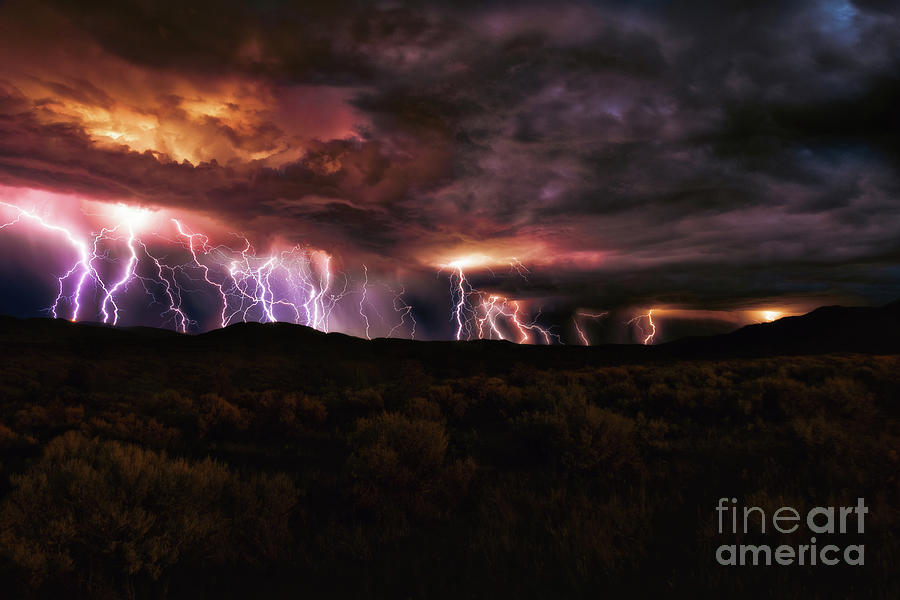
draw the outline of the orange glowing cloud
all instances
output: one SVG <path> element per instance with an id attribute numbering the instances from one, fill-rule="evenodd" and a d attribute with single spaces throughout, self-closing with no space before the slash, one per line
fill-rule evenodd
<path id="1" fill-rule="evenodd" d="M 25 109 L 41 124 L 79 128 L 99 147 L 148 152 L 181 162 L 185 160 L 195 164 L 214 160 L 223 164 L 235 161 L 259 161 L 268 166 L 280 166 L 304 155 L 307 141 L 349 138 L 367 120 L 348 103 L 356 90 L 317 85 L 284 85 L 243 73 L 225 72 L 200 75 L 155 67 L 142 67 L 112 55 L 60 22 L 59 26 L 67 39 L 66 52 L 23 36 L 10 24 L 0 25 L 0 50 L 6 58 L 0 66 L 0 83 L 21 99 Z"/>
<path id="2" fill-rule="evenodd" d="M 102 91 L 117 99 L 106 105 L 95 103 L 92 97 L 54 94 L 54 90 L 62 89 L 55 79 L 12 82 L 31 103 L 40 123 L 76 126 L 84 130 L 101 147 L 125 147 L 130 150 L 165 155 L 178 161 L 200 162 L 261 161 L 276 166 L 298 159 L 305 151 L 304 140 L 341 138 L 352 135 L 356 116 L 349 107 L 339 110 L 325 126 L 314 110 L 310 115 L 286 105 L 285 96 L 277 94 L 271 87 L 258 82 L 223 80 L 202 87 L 179 77 L 152 74 L 142 91 L 132 90 L 130 95 L 107 84 Z M 311 88 L 294 90 L 294 97 L 308 96 L 307 103 L 315 105 L 319 101 L 331 103 L 345 96 L 330 89 Z"/>
<path id="3" fill-rule="evenodd" d="M 606 260 L 606 252 L 600 251 L 571 249 L 539 238 L 531 239 L 519 238 L 495 238 L 479 241 L 454 242 L 444 245 L 438 242 L 419 253 L 419 261 L 424 265 L 442 268 L 461 268 L 474 271 L 508 267 L 532 269 L 544 267 L 563 268 L 571 270 L 590 269 L 595 268 Z"/>
<path id="4" fill-rule="evenodd" d="M 802 314 L 812 309 L 814 305 L 801 304 L 779 306 L 777 310 L 769 306 L 763 309 L 753 308 L 743 308 L 719 310 L 694 309 L 665 305 L 657 305 L 653 307 L 653 316 L 662 319 L 677 319 L 719 321 L 732 323 L 736 326 L 765 322 L 772 322 L 784 317 Z"/>

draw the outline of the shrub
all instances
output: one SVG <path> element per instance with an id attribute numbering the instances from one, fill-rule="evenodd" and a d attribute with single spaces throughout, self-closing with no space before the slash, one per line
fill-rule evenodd
<path id="1" fill-rule="evenodd" d="M 443 424 L 429 420 L 409 417 L 398 413 L 383 413 L 374 417 L 359 419 L 350 440 L 353 450 L 348 462 L 349 471 L 354 482 L 353 491 L 359 505 L 386 520 L 399 522 L 401 527 L 407 516 L 438 516 L 447 502 L 458 501 L 475 469 L 474 461 L 467 459 L 459 461 L 447 461 L 448 440 Z"/>
<path id="2" fill-rule="evenodd" d="M 38 582 L 47 578 L 76 578 L 89 593 L 118 589 L 132 596 L 135 583 L 149 586 L 174 568 L 241 561 L 247 556 L 274 556 L 289 543 L 287 520 L 296 500 L 297 492 L 285 476 L 261 475 L 243 482 L 225 466 L 209 459 L 193 462 L 171 457 L 131 445 L 88 438 L 78 433 L 70 432 L 49 442 L 41 459 L 24 474 L 11 476 L 14 488 L 0 509 L 0 552 Z"/>

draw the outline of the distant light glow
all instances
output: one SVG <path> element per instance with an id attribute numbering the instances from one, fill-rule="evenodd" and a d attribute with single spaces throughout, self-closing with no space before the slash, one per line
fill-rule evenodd
<path id="1" fill-rule="evenodd" d="M 118 202 L 113 209 L 113 215 L 116 222 L 138 232 L 148 225 L 154 216 L 154 211 L 141 207 L 129 206 Z"/>
<path id="2" fill-rule="evenodd" d="M 489 256 L 482 254 L 472 254 L 454 259 L 446 263 L 446 266 L 455 270 L 494 266 L 494 265 L 501 264 L 505 261 L 495 259 Z"/>

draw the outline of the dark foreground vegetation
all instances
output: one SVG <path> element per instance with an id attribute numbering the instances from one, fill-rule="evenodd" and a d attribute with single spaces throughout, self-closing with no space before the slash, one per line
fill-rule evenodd
<path id="1" fill-rule="evenodd" d="M 896 598 L 898 589 L 898 502 L 900 354 L 837 354 L 690 359 L 629 349 L 517 349 L 505 344 L 420 344 L 369 343 L 286 326 L 241 326 L 193 338 L 152 330 L 115 330 L 48 321 L 3 320 L 0 327 L 0 591 L 2 597 L 193 598 L 305 597 L 388 598 L 813 597 Z M 850 506 L 863 496 L 869 509 L 865 534 L 836 536 L 838 544 L 865 543 L 865 566 L 718 566 L 714 550 L 722 543 L 806 544 L 809 534 L 729 537 L 718 534 L 715 507 L 722 496 L 772 512 L 779 507 Z"/>

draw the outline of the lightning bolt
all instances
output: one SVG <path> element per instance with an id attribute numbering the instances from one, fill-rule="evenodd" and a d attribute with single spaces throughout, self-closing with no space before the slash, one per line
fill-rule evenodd
<path id="1" fill-rule="evenodd" d="M 411 321 L 410 335 L 410 339 L 415 339 L 417 322 L 413 314 L 413 307 L 404 300 L 405 289 L 402 285 L 399 292 L 390 291 L 393 293 L 392 306 L 395 311 L 400 315 L 400 322 L 390 330 L 387 337 L 393 337 L 396 330 L 404 326 L 407 318 Z"/>
<path id="2" fill-rule="evenodd" d="M 370 325 L 368 317 L 364 311 L 364 306 L 367 294 L 368 278 L 368 270 L 366 264 L 363 265 L 364 273 L 364 280 L 361 289 L 361 296 L 359 304 L 359 313 L 365 324 L 365 333 L 366 339 L 371 340 L 370 331 Z"/>
<path id="3" fill-rule="evenodd" d="M 579 321 L 583 319 L 599 319 L 608 316 L 608 312 L 605 311 L 601 313 L 591 313 L 579 311 L 575 313 L 573 320 L 573 324 L 580 339 L 585 346 L 591 345 L 588 338 Z"/>
<path id="4" fill-rule="evenodd" d="M 656 326 L 652 318 L 653 309 L 651 307 L 646 314 L 639 315 L 628 321 L 626 324 L 633 325 L 640 331 L 640 335 L 644 337 L 642 343 L 645 345 L 651 345 L 657 331 Z M 647 319 L 649 330 L 648 334 L 641 325 L 642 319 Z"/>
<path id="5" fill-rule="evenodd" d="M 89 249 L 88 245 L 85 241 L 80 239 L 68 228 L 50 222 L 33 210 L 29 211 L 12 204 L 0 201 L 0 205 L 15 212 L 15 218 L 11 221 L 4 223 L 0 230 L 18 223 L 23 219 L 37 223 L 42 228 L 62 235 L 75 249 L 79 257 L 77 261 L 63 275 L 58 278 L 58 293 L 53 304 L 49 310 L 54 318 L 58 317 L 59 305 L 64 299 L 69 300 L 72 306 L 71 321 L 77 321 L 79 317 L 81 292 L 86 280 L 90 278 L 95 281 L 106 291 L 99 274 L 93 267 L 93 260 L 96 255 L 96 244 L 93 254 Z M 77 283 L 73 292 L 69 297 L 64 296 L 65 284 L 74 275 L 77 279 Z"/>
<path id="6" fill-rule="evenodd" d="M 186 334 L 189 325 L 196 324 L 181 310 L 182 302 L 181 289 L 177 284 L 175 277 L 177 271 L 172 267 L 163 264 L 154 256 L 149 251 L 143 243 L 139 243 L 148 258 L 156 268 L 157 281 L 163 285 L 165 295 L 168 299 L 169 303 L 169 307 L 160 315 L 164 317 L 169 313 L 172 313 L 175 319 L 176 329 Z M 147 285 L 152 282 L 143 277 L 139 277 L 148 293 L 152 295 Z M 168 279 L 163 272 L 168 272 Z M 171 277 L 172 283 L 168 282 Z"/>
<path id="7" fill-rule="evenodd" d="M 102 322 L 117 325 L 121 322 L 126 294 L 132 283 L 140 283 L 151 304 L 161 304 L 163 322 L 184 333 L 199 324 L 186 311 L 185 296 L 194 293 L 212 294 L 217 300 L 217 326 L 224 327 L 238 320 L 291 321 L 326 331 L 331 329 L 335 311 L 351 287 L 347 275 L 334 272 L 330 254 L 298 246 L 279 252 L 257 254 L 247 237 L 237 236 L 241 243 L 236 249 L 223 244 L 212 245 L 208 236 L 193 230 L 179 219 L 168 220 L 174 233 L 170 238 L 158 232 L 149 233 L 138 231 L 151 211 L 119 205 L 113 211 L 115 222 L 100 228 L 98 233 L 84 234 L 79 229 L 40 213 L 0 200 L 0 210 L 11 213 L 8 219 L 0 221 L 0 230 L 32 222 L 38 230 L 61 236 L 74 250 L 77 257 L 58 278 L 58 291 L 49 313 L 58 318 L 67 304 L 72 309 L 67 318 L 79 321 L 88 304 L 87 290 L 92 287 L 99 296 L 96 300 L 96 314 Z M 383 299 L 401 316 L 398 324 L 386 325 L 391 336 L 411 323 L 411 335 L 415 334 L 416 323 L 410 306 L 403 300 L 402 290 Z M 365 278 L 360 308 L 366 321 L 366 334 L 370 335 L 370 325 L 363 309 L 372 303 L 368 270 L 364 265 Z M 154 252 L 160 243 L 173 245 L 186 260 L 171 260 Z"/>
<path id="8" fill-rule="evenodd" d="M 510 266 L 510 269 L 523 278 L 526 279 L 530 271 L 518 258 L 512 257 L 509 262 Z"/>
<path id="9" fill-rule="evenodd" d="M 128 233 L 126 244 L 129 254 L 125 267 L 119 280 L 115 282 L 112 286 L 108 288 L 101 304 L 101 312 L 103 315 L 103 322 L 106 323 L 110 321 L 110 317 L 107 310 L 107 306 L 111 304 L 113 313 L 111 318 L 113 326 L 118 324 L 119 314 L 119 307 L 115 300 L 115 295 L 120 289 L 124 289 L 127 285 L 135 276 L 135 268 L 137 264 L 137 253 L 135 247 L 135 235 L 133 227 L 130 223 L 126 225 Z M 102 239 L 109 232 L 104 229 L 98 239 Z"/>
<path id="10" fill-rule="evenodd" d="M 192 258 L 192 262 L 203 274 L 203 280 L 211 287 L 216 289 L 222 302 L 222 308 L 220 314 L 220 326 L 225 327 L 228 323 L 229 319 L 226 315 L 228 301 L 225 293 L 221 285 L 211 280 L 209 276 L 209 268 L 199 262 L 195 245 L 195 240 L 199 240 L 201 252 L 208 253 L 208 238 L 200 234 L 189 233 L 178 219 L 171 219 L 179 234 L 187 240 L 187 246 Z"/>
<path id="11" fill-rule="evenodd" d="M 454 287 L 453 278 L 451 275 L 451 288 L 456 287 L 457 289 L 452 292 L 455 300 L 455 308 L 454 312 L 457 325 L 456 340 L 461 340 L 465 320 L 462 315 L 465 309 L 466 293 L 465 288 L 467 284 L 466 277 L 461 265 L 455 265 L 457 282 Z"/>
<path id="12" fill-rule="evenodd" d="M 274 252 L 258 252 L 247 237 L 235 234 L 236 244 L 212 243 L 210 237 L 178 219 L 157 219 L 157 230 L 147 229 L 148 210 L 118 204 L 111 216 L 93 215 L 113 220 L 91 233 L 45 213 L 0 200 L 1 213 L 11 213 L 0 224 L 0 231 L 30 223 L 39 231 L 62 238 L 76 255 L 57 278 L 57 294 L 47 312 L 79 321 L 93 309 L 93 318 L 118 326 L 132 306 L 134 283 L 139 284 L 149 301 L 147 307 L 160 305 L 163 324 L 182 332 L 203 328 L 205 317 L 192 313 L 195 295 L 214 298 L 215 325 L 223 328 L 237 321 L 290 321 L 328 332 L 341 317 L 338 308 L 349 293 L 358 294 L 356 308 L 369 340 L 381 326 L 389 338 L 403 331 L 414 339 L 418 325 L 411 305 L 404 299 L 405 287 L 397 291 L 382 282 L 373 282 L 365 264 L 361 283 L 352 285 L 347 274 L 335 271 L 331 254 L 300 245 Z M 525 343 L 562 343 L 559 335 L 538 323 L 540 311 L 530 317 L 524 301 L 474 288 L 465 269 L 485 259 L 478 255 L 440 267 L 449 270 L 451 311 L 455 339 L 494 339 Z M 645 344 L 651 343 L 656 332 L 651 311 L 628 322 L 640 328 Z M 573 316 L 580 341 L 589 344 L 582 320 L 606 316 L 602 314 L 580 313 Z M 510 271 L 526 279 L 530 271 L 518 258 L 508 259 Z M 389 320 L 378 309 L 377 298 L 395 312 Z M 642 318 L 648 319 L 649 334 L 642 329 Z M 388 291 L 387 297 L 376 285 Z"/>
<path id="13" fill-rule="evenodd" d="M 390 294 L 392 310 L 399 316 L 400 321 L 389 323 L 385 317 L 375 304 L 369 302 L 369 289 L 370 285 L 367 265 L 363 264 L 363 281 L 360 287 L 360 298 L 358 308 L 358 312 L 364 324 L 366 339 L 372 340 L 372 322 L 366 310 L 373 311 L 387 331 L 386 337 L 391 338 L 406 326 L 409 320 L 409 336 L 411 340 L 415 338 L 417 323 L 413 314 L 413 307 L 404 300 L 405 289 L 402 285 L 398 292 L 385 283 L 377 283 Z"/>
<path id="14" fill-rule="evenodd" d="M 451 312 L 451 321 L 456 323 L 455 340 L 494 339 L 513 341 L 520 343 L 533 343 L 538 338 L 548 345 L 554 341 L 561 342 L 560 336 L 537 324 L 540 312 L 530 321 L 523 320 L 520 302 L 495 294 L 488 294 L 473 287 L 469 282 L 465 273 L 463 261 L 455 261 L 441 267 L 450 270 Z M 512 259 L 509 266 L 522 276 L 529 271 L 516 259 Z"/>

